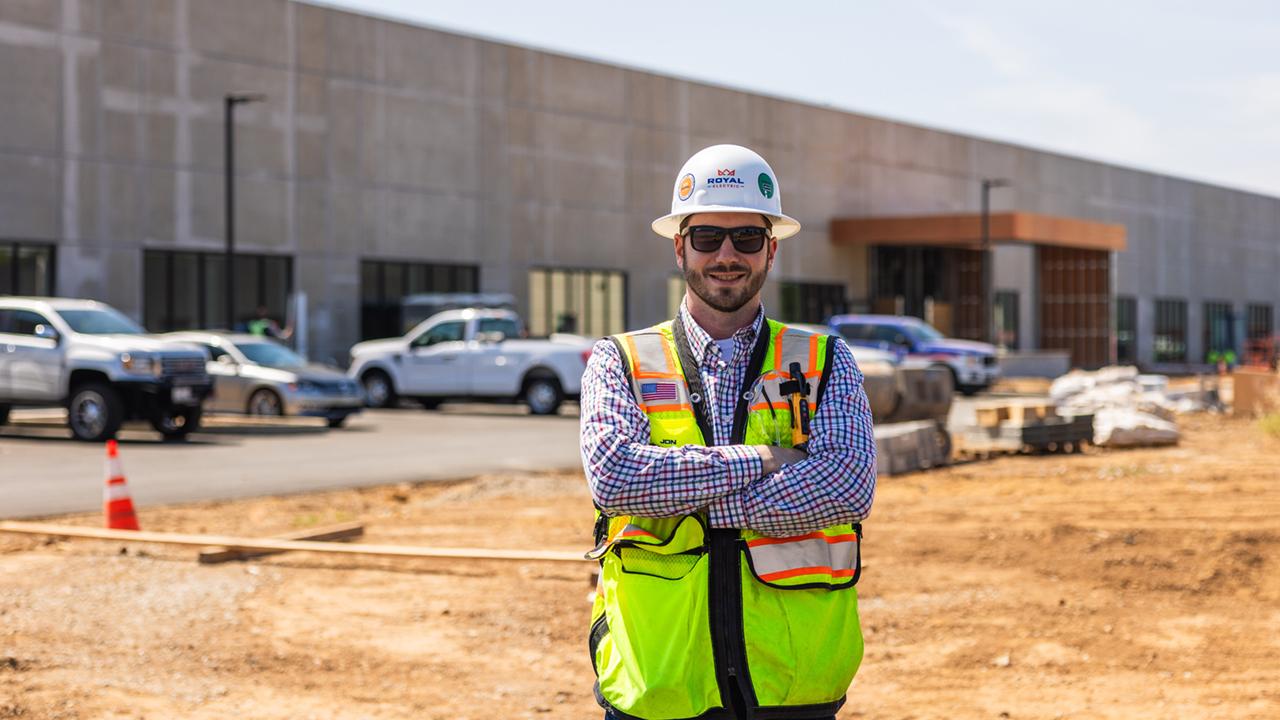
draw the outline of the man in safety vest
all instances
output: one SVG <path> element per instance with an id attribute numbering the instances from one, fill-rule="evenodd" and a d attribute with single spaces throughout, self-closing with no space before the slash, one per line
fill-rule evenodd
<path id="1" fill-rule="evenodd" d="M 876 476 L 872 420 L 860 373 L 844 341 L 795 329 L 766 318 L 759 295 L 781 240 L 798 233 L 800 223 L 782 213 L 778 178 L 762 157 L 745 147 L 719 144 L 694 154 L 676 176 L 671 213 L 652 222 L 655 233 L 671 240 L 688 288 L 676 319 L 597 342 L 582 382 L 581 443 L 585 471 L 597 510 L 596 547 L 590 554 L 602 564 L 588 641 L 597 680 L 594 692 L 608 719 L 733 718 L 831 720 L 841 706 L 863 655 L 855 585 L 860 571 L 861 522 L 871 510 Z"/>

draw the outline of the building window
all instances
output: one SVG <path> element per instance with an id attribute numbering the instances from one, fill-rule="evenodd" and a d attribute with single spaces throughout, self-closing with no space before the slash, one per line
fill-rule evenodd
<path id="1" fill-rule="evenodd" d="M 780 286 L 780 302 L 779 313 L 775 316 L 781 320 L 792 322 L 825 324 L 831 316 L 845 312 L 847 306 L 845 296 L 845 286 L 841 284 L 811 283 L 781 281 Z"/>
<path id="2" fill-rule="evenodd" d="M 387 261 L 381 260 L 362 260 L 361 265 L 361 336 L 364 340 L 399 336 L 408 331 L 402 308 L 402 301 L 406 296 L 425 293 L 476 293 L 479 286 L 479 267 L 475 265 Z"/>
<path id="3" fill-rule="evenodd" d="M 1137 364 L 1137 322 L 1136 299 L 1132 297 L 1117 297 L 1115 308 L 1115 322 L 1116 362 L 1120 364 Z"/>
<path id="4" fill-rule="evenodd" d="M 1158 363 L 1177 362 L 1186 362 L 1187 358 L 1186 333 L 1187 319 L 1187 304 L 1184 300 L 1158 299 L 1156 303 L 1156 318 L 1154 342 L 1154 361 Z"/>
<path id="5" fill-rule="evenodd" d="M 529 329 L 533 335 L 544 335 L 554 332 L 574 333 L 594 337 L 599 337 L 624 331 L 626 327 L 626 278 L 624 273 L 617 271 L 538 268 L 529 271 Z"/>
<path id="6" fill-rule="evenodd" d="M 23 243 L 0 240 L 0 295 L 51 296 L 55 294 L 55 246 L 46 244 Z"/>
<path id="7" fill-rule="evenodd" d="M 1235 339 L 1232 304 L 1228 302 L 1211 301 L 1204 303 L 1204 326 L 1203 339 L 1206 362 L 1214 363 L 1226 359 L 1229 363 L 1235 360 Z"/>
<path id="8" fill-rule="evenodd" d="M 1020 346 L 1018 329 L 1020 324 L 1019 301 L 1018 291 L 996 291 L 994 301 L 994 318 L 997 330 L 996 340 L 998 345 L 1003 348 L 1017 350 Z"/>
<path id="9" fill-rule="evenodd" d="M 143 311 L 144 325 L 153 332 L 206 328 L 227 328 L 225 293 L 226 257 L 221 253 L 146 250 L 144 254 Z M 288 324 L 288 303 L 292 288 L 292 258 L 286 256 L 238 254 L 234 258 L 234 322 L 229 324 L 235 329 L 241 329 L 256 316 L 257 308 L 265 307 L 269 317 L 282 325 Z"/>
<path id="10" fill-rule="evenodd" d="M 1248 340 L 1253 341 L 1268 339 L 1272 337 L 1274 331 L 1273 316 L 1273 307 L 1269 304 L 1248 304 L 1247 309 L 1247 321 L 1246 332 Z"/>

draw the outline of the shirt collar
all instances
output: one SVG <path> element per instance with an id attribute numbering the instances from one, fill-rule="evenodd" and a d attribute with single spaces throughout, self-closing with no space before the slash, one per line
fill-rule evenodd
<path id="1" fill-rule="evenodd" d="M 720 358 L 720 351 L 714 340 L 694 319 L 688 310 L 686 301 L 682 299 L 678 315 L 679 321 L 683 322 L 695 363 L 702 367 L 707 360 Z M 736 331 L 732 336 L 735 345 L 732 358 L 727 359 L 728 364 L 733 365 L 746 364 L 764 321 L 764 311 L 762 303 L 752 322 Z"/>

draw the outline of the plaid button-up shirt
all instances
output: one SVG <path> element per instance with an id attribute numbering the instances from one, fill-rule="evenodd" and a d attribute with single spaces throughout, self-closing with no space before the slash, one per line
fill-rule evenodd
<path id="1" fill-rule="evenodd" d="M 830 375 L 820 408 L 812 419 L 807 458 L 764 477 L 760 455 L 748 445 L 729 445 L 735 407 L 742 392 L 751 351 L 764 324 L 763 307 L 751 324 L 734 333 L 732 357 L 724 358 L 717 343 L 692 318 L 683 302 L 676 322 L 683 322 L 701 375 L 714 446 L 661 447 L 650 444 L 649 420 L 635 401 L 618 348 L 608 339 L 596 343 L 584 376 L 581 397 L 581 448 L 585 472 L 596 505 L 608 514 L 667 518 L 706 509 L 713 527 L 748 528 L 773 536 L 798 535 L 841 523 L 860 521 L 870 513 L 876 481 L 876 455 L 871 415 L 860 372 L 847 345 L 836 337 Z"/>

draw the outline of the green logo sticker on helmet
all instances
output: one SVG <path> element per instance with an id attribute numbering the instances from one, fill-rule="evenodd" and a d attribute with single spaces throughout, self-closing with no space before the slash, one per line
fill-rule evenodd
<path id="1" fill-rule="evenodd" d="M 772 198 L 774 193 L 774 185 L 772 180 L 767 173 L 760 173 L 758 177 L 758 186 L 761 193 L 765 198 Z"/>

